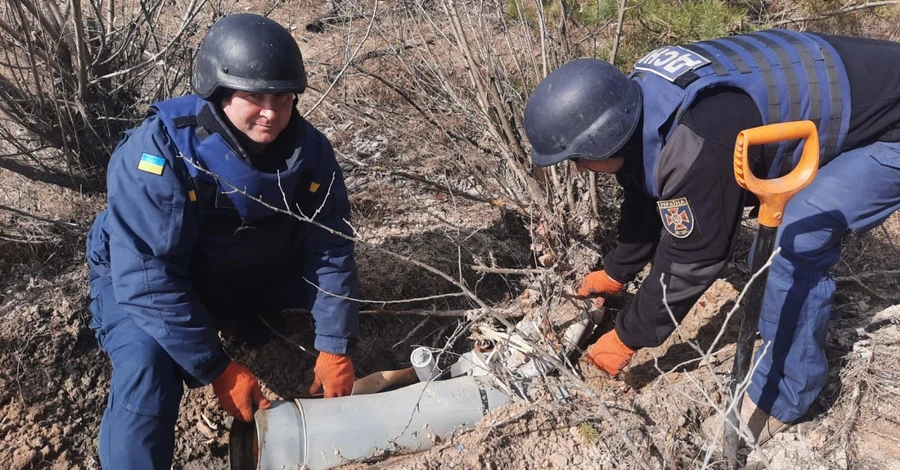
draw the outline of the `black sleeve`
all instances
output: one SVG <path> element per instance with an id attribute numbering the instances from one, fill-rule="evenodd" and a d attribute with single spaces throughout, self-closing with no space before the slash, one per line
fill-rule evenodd
<path id="1" fill-rule="evenodd" d="M 847 137 L 843 146 L 842 151 L 867 145 L 877 141 L 900 142 L 900 43 L 867 38 L 818 34 L 835 48 L 847 71 L 850 88 L 850 100 L 852 107 Z"/>
<path id="2" fill-rule="evenodd" d="M 655 214 L 665 230 L 653 258 L 650 274 L 641 286 L 631 305 L 618 316 L 616 328 L 623 343 L 633 348 L 659 346 L 674 330 L 673 316 L 679 323 L 703 293 L 715 280 L 727 262 L 742 213 L 744 192 L 735 182 L 733 170 L 733 147 L 737 133 L 744 129 L 761 125 L 758 112 L 751 99 L 742 93 L 728 92 L 712 96 L 698 103 L 688 111 L 662 150 L 657 171 L 657 182 L 661 195 Z"/>
<path id="3" fill-rule="evenodd" d="M 616 175 L 617 180 L 624 190 L 617 230 L 616 247 L 603 258 L 603 267 L 611 278 L 621 283 L 631 281 L 651 259 L 660 239 L 661 223 L 656 211 L 656 202 L 640 188 L 641 183 L 631 171 L 626 171 Z"/>

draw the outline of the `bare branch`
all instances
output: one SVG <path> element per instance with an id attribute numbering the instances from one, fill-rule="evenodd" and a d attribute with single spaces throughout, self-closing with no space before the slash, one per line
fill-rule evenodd
<path id="1" fill-rule="evenodd" d="M 365 34 L 353 53 L 338 75 L 334 79 L 326 90 L 322 94 L 317 102 L 309 109 L 305 112 L 304 117 L 308 117 L 311 113 L 315 111 L 322 102 L 327 96 L 346 71 L 348 67 L 352 64 L 354 59 L 357 55 L 362 47 L 367 41 L 372 30 L 378 10 L 379 0 L 375 0 L 371 17 Z"/>
<path id="2" fill-rule="evenodd" d="M 453 277 L 428 264 L 367 242 L 356 236 L 348 235 L 312 219 L 302 214 L 274 206 L 220 178 L 219 176 L 196 164 L 191 160 L 180 154 L 178 156 L 187 164 L 212 177 L 232 190 L 254 201 L 275 212 L 288 215 L 302 222 L 311 224 L 331 234 L 355 243 L 360 243 L 365 245 L 369 248 L 396 259 L 423 269 L 444 279 L 456 286 L 462 293 L 481 307 L 481 313 L 479 317 L 490 315 L 499 322 L 510 329 L 514 329 L 513 325 L 503 317 L 493 315 L 493 309 L 483 301 L 464 284 L 458 281 Z"/>
<path id="3" fill-rule="evenodd" d="M 79 231 L 86 232 L 87 228 L 78 224 L 67 222 L 65 222 L 49 219 L 39 216 L 17 209 L 1 204 L 0 205 L 0 210 L 6 211 L 25 217 L 62 227 L 69 229 L 74 229 Z"/>
<path id="4" fill-rule="evenodd" d="M 82 100 L 86 100 L 88 91 L 87 86 L 87 67 L 86 50 L 87 46 L 83 30 L 81 0 L 71 0 L 75 35 L 75 48 L 77 63 L 76 71 L 77 75 L 78 93 Z"/>
<path id="5" fill-rule="evenodd" d="M 785 19 L 772 23 L 773 28 L 795 23 L 825 19 L 844 14 L 865 9 L 871 9 L 886 6 L 900 4 L 900 1 L 896 0 L 892 0 L 890 1 L 882 1 L 872 2 L 866 1 L 866 3 L 858 5 L 846 5 L 836 10 L 820 14 L 807 17 Z"/>
<path id="6" fill-rule="evenodd" d="M 526 269 L 504 268 L 492 267 L 476 265 L 470 266 L 474 271 L 488 273 L 501 274 L 522 275 L 545 274 L 551 272 L 550 270 L 537 268 L 533 269 Z"/>
<path id="7" fill-rule="evenodd" d="M 410 315 L 430 317 L 450 317 L 470 318 L 479 314 L 479 310 L 439 310 L 429 309 L 407 310 L 396 310 L 377 309 L 373 310 L 360 310 L 359 314 L 370 315 Z M 495 314 L 508 318 L 511 318 L 522 315 L 517 309 L 495 309 Z"/>
<path id="8" fill-rule="evenodd" d="M 424 297 L 403 299 L 399 300 L 385 300 L 363 299 L 359 299 L 341 295 L 325 290 L 313 282 L 303 277 L 301 278 L 308 284 L 316 288 L 320 292 L 322 292 L 332 297 L 353 301 L 359 303 L 395 304 L 434 300 L 438 299 L 465 296 L 465 293 L 459 292 L 433 295 Z"/>

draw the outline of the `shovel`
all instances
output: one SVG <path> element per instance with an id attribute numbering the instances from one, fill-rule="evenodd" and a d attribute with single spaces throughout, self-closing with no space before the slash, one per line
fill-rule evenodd
<path id="1" fill-rule="evenodd" d="M 771 256 L 778 227 L 783 219 L 785 206 L 792 196 L 812 182 L 819 168 L 819 145 L 817 129 L 813 121 L 796 121 L 763 126 L 745 130 L 739 133 L 736 140 L 734 156 L 734 169 L 736 180 L 741 187 L 757 196 L 761 203 L 758 218 L 759 225 L 751 272 L 758 273 Z M 749 371 L 768 274 L 766 270 L 750 287 L 740 326 L 731 382 L 732 412 L 728 414 L 725 435 L 725 455 L 733 469 L 744 467 L 738 451 L 742 443 L 738 432 L 743 390 L 739 390 Z M 771 179 L 758 179 L 752 173 L 748 151 L 751 145 L 769 144 L 798 139 L 806 139 L 799 163 L 790 173 L 782 177 Z"/>

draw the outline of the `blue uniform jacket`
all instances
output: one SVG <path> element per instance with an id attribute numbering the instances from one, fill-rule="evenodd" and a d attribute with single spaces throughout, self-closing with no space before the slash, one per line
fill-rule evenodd
<path id="1" fill-rule="evenodd" d="M 96 286 L 111 284 L 119 307 L 145 332 L 155 339 L 183 370 L 190 385 L 208 384 L 219 375 L 230 360 L 221 345 L 206 298 L 251 299 L 272 294 L 257 284 L 242 286 L 203 283 L 198 278 L 216 279 L 216 272 L 205 273 L 198 260 L 241 253 L 244 260 L 263 259 L 251 268 L 256 272 L 289 275 L 280 271 L 285 266 L 270 264 L 272 245 L 243 235 L 246 223 L 234 212 L 238 224 L 233 237 L 204 237 L 205 213 L 213 212 L 197 199 L 202 177 L 175 144 L 186 140 L 167 131 L 165 113 L 147 118 L 138 128 L 128 131 L 112 156 L 108 171 L 108 208 L 97 217 L 88 236 L 87 249 L 93 297 Z M 298 253 L 274 253 L 281 260 L 297 260 L 293 270 L 316 286 L 303 283 L 316 325 L 316 349 L 344 355 L 353 347 L 358 334 L 358 304 L 343 297 L 356 298 L 358 283 L 353 242 L 306 222 L 298 239 Z M 303 166 L 304 177 L 300 179 L 290 206 L 332 229 L 349 235 L 350 206 L 342 176 L 329 141 L 296 113 L 286 131 L 298 136 L 294 157 L 287 160 L 294 166 Z M 195 96 L 171 99 L 189 107 L 205 105 Z M 296 223 L 296 219 L 283 216 L 269 233 L 285 233 L 279 224 Z M 214 210 L 220 212 L 218 202 L 229 188 L 219 187 Z"/>

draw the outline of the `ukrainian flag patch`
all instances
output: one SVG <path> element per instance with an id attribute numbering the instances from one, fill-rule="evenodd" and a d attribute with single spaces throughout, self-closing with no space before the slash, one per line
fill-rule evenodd
<path id="1" fill-rule="evenodd" d="M 139 170 L 158 175 L 162 175 L 165 163 L 165 159 L 161 157 L 144 153 L 143 152 L 138 167 Z"/>

